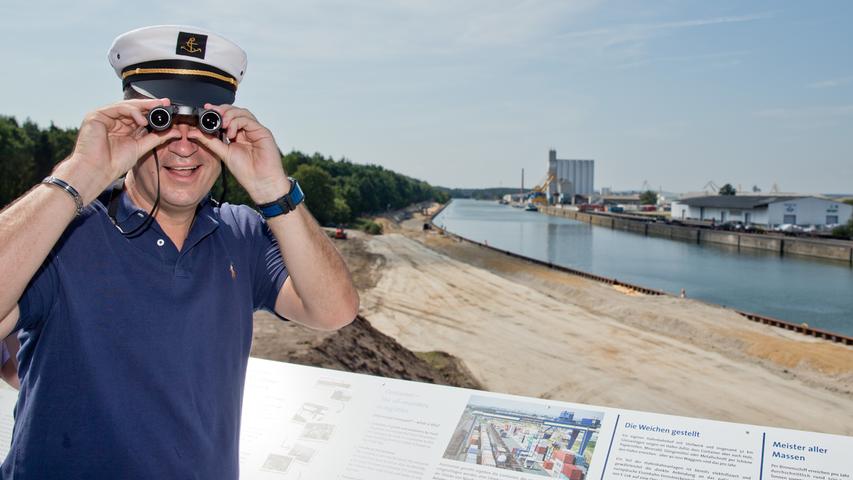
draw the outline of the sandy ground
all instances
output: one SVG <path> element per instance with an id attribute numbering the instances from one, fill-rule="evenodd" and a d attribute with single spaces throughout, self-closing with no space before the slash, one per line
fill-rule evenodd
<path id="1" fill-rule="evenodd" d="M 348 252 L 348 261 L 361 261 L 361 275 L 370 275 L 370 285 L 361 286 L 362 314 L 378 329 L 413 351 L 443 351 L 460 358 L 487 390 L 575 402 L 796 429 L 853 435 L 853 348 L 750 322 L 732 311 L 687 299 L 640 295 L 551 270 L 432 232 L 421 231 L 424 218 L 418 214 L 403 223 L 386 222 L 386 234 L 361 240 L 367 252 Z"/>
<path id="2" fill-rule="evenodd" d="M 250 355 L 261 358 L 386 377 L 479 389 L 484 388 L 459 360 L 443 352 L 437 351 L 414 352 L 401 345 L 394 339 L 373 328 L 368 320 L 360 316 L 348 326 L 335 332 L 325 332 L 312 330 L 295 323 L 282 321 L 270 312 L 255 312 L 252 350 Z M 355 231 L 349 241 L 334 240 L 335 245 L 345 258 L 352 275 L 354 283 L 360 293 L 374 288 L 384 270 L 384 257 L 367 252 L 366 242 L 371 238 Z"/>

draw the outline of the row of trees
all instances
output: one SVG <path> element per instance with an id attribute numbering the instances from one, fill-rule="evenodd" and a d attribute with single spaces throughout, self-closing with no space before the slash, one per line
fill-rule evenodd
<path id="1" fill-rule="evenodd" d="M 298 151 L 293 151 L 281 157 L 286 172 L 298 180 L 306 196 L 306 203 L 308 207 L 321 224 L 348 224 L 360 216 L 406 207 L 414 203 L 431 200 L 443 203 L 449 200 L 449 195 L 423 181 L 400 174 L 376 165 L 359 165 L 345 159 L 335 160 L 317 153 L 310 156 Z"/>
<path id="2" fill-rule="evenodd" d="M 19 125 L 13 117 L 0 116 L 0 209 L 8 204 L 50 173 L 55 164 L 69 155 L 72 151 L 77 134 L 77 129 L 62 129 L 52 125 L 44 130 L 28 120 Z"/>
<path id="3" fill-rule="evenodd" d="M 350 223 L 360 216 L 404 207 L 410 204 L 430 200 L 445 202 L 449 197 L 447 193 L 431 186 L 425 182 L 402 175 L 375 165 L 358 165 L 345 159 L 335 160 L 317 153 L 310 155 L 295 151 L 282 156 L 283 166 L 288 173 L 298 180 L 306 196 L 306 204 L 320 223 L 325 225 Z M 50 173 L 55 164 L 68 156 L 72 151 L 77 133 L 77 129 L 62 129 L 53 125 L 43 130 L 30 120 L 20 124 L 12 117 L 0 116 L 0 208 L 5 206 Z M 228 191 L 227 202 L 254 205 L 247 193 L 229 173 L 226 177 Z M 214 193 L 218 198 L 221 186 L 217 186 Z"/>

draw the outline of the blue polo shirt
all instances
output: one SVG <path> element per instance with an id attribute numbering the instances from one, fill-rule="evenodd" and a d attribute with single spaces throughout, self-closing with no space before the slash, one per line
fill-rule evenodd
<path id="1" fill-rule="evenodd" d="M 177 249 L 156 222 L 136 238 L 125 238 L 110 221 L 103 199 L 92 203 L 67 229 L 19 301 L 20 317 L 17 326 L 22 344 L 19 355 L 21 384 L 11 451 L 2 466 L 3 479 L 234 479 L 238 477 L 238 445 L 243 388 L 252 335 L 252 315 L 256 309 L 272 310 L 287 272 L 272 234 L 259 215 L 248 207 L 223 204 L 220 208 L 207 200 L 201 205 L 181 252 Z M 144 220 L 145 214 L 122 193 L 116 218 L 126 232 Z"/>

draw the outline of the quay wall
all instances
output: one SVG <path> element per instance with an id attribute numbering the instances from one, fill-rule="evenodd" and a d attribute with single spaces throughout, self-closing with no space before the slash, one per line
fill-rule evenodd
<path id="1" fill-rule="evenodd" d="M 782 246 L 783 238 L 775 237 L 770 237 L 758 235 L 743 235 L 740 240 L 740 246 L 743 248 L 750 248 L 762 250 L 768 250 L 778 252 L 782 252 Z"/>
<path id="2" fill-rule="evenodd" d="M 850 262 L 853 258 L 853 254 L 850 247 L 839 245 L 826 244 L 822 242 L 801 240 L 800 239 L 794 240 L 785 239 L 783 243 L 783 255 L 791 254 L 818 257 L 846 261 Z"/>
<path id="3" fill-rule="evenodd" d="M 704 229 L 677 225 L 663 224 L 609 215 L 585 213 L 551 206 L 539 207 L 540 212 L 549 215 L 562 217 L 596 225 L 652 236 L 699 243 L 709 243 L 776 252 L 780 255 L 795 255 L 829 259 L 846 262 L 853 266 L 853 242 L 843 242 L 752 234 Z"/>
<path id="4" fill-rule="evenodd" d="M 740 246 L 740 234 L 733 232 L 708 230 L 702 230 L 700 240 L 702 242 L 736 246 Z"/>

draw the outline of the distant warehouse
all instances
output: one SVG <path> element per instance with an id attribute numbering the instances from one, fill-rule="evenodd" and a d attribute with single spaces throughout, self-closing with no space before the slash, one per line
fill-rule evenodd
<path id="1" fill-rule="evenodd" d="M 792 197 L 744 195 L 715 195 L 710 196 L 687 198 L 672 203 L 672 219 L 714 220 L 718 222 L 738 222 L 773 227 L 785 224 L 794 225 L 812 225 L 819 226 L 845 224 L 853 215 L 853 206 L 819 197 L 807 196 Z"/>

